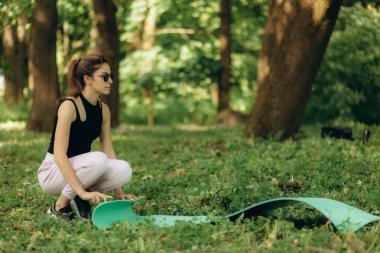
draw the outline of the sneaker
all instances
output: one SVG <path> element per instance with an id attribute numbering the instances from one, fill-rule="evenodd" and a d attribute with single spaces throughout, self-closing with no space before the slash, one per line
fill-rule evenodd
<path id="1" fill-rule="evenodd" d="M 83 200 L 78 196 L 77 196 L 70 202 L 72 207 L 72 208 L 77 216 L 83 218 L 87 219 L 91 219 L 92 212 L 91 208 L 91 204 L 87 201 Z"/>
<path id="2" fill-rule="evenodd" d="M 56 201 L 54 201 L 52 205 L 48 210 L 47 213 L 53 217 L 56 218 L 62 219 L 66 221 L 72 221 L 75 215 L 73 210 L 70 205 L 68 205 L 65 207 L 57 211 L 55 208 Z"/>

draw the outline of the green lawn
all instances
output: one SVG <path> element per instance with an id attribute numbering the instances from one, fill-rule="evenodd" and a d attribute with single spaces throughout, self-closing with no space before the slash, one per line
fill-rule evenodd
<path id="1" fill-rule="evenodd" d="M 136 212 L 141 214 L 196 215 L 206 215 L 213 216 L 229 214 L 260 201 L 282 196 L 323 197 L 338 200 L 362 209 L 373 214 L 380 215 L 380 137 L 375 128 L 370 143 L 364 144 L 342 140 L 321 139 L 316 128 L 304 128 L 297 141 L 247 140 L 241 136 L 242 128 L 203 129 L 187 127 L 158 127 L 151 129 L 143 127 L 132 127 L 124 132 L 114 132 L 113 139 L 118 158 L 128 160 L 134 169 L 132 181 L 123 189 L 127 192 L 147 197 L 136 205 Z M 216 225 L 206 224 L 199 225 L 182 222 L 170 228 L 160 228 L 148 223 L 131 228 L 127 223 L 118 225 L 109 230 L 99 230 L 86 221 L 77 220 L 70 224 L 50 218 L 45 212 L 53 199 L 39 188 L 36 171 L 46 152 L 50 135 L 24 132 L 21 124 L 0 124 L 0 252 L 192 252 L 250 252 L 255 250 L 262 252 L 343 252 L 350 250 L 354 252 L 380 252 L 380 223 L 371 224 L 355 233 L 350 232 L 344 233 L 338 232 L 316 211 L 305 205 L 299 204 L 277 210 L 264 217 L 260 217 L 241 223 L 233 223 L 223 219 Z M 93 150 L 99 149 L 99 143 L 95 143 Z M 354 133 L 359 133 L 361 127 L 356 127 Z"/>

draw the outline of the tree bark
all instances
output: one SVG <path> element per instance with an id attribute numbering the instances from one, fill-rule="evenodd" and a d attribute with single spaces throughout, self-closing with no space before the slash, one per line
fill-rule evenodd
<path id="1" fill-rule="evenodd" d="M 56 111 L 55 103 L 60 95 L 57 70 L 56 57 L 56 42 L 57 20 L 57 9 L 55 0 L 51 0 L 47 1 L 43 0 L 36 0 L 32 17 L 30 45 L 30 65 L 33 78 L 34 87 L 32 96 L 33 100 L 30 115 L 26 126 L 28 130 L 37 131 L 51 131 Z"/>
<path id="2" fill-rule="evenodd" d="M 87 48 L 86 53 L 88 54 L 99 53 L 100 51 L 98 47 L 97 49 L 98 44 L 97 41 L 99 36 L 97 26 L 97 22 L 93 5 L 95 5 L 94 4 L 93 0 L 84 0 L 84 3 L 92 7 L 89 11 L 89 17 L 91 20 L 91 27 L 89 32 L 90 42 L 90 46 Z"/>
<path id="3" fill-rule="evenodd" d="M 303 112 L 309 96 L 311 89 L 337 19 L 341 4 L 341 0 L 317 0 L 313 1 L 303 0 L 270 0 L 270 15 L 265 28 L 265 34 L 258 67 L 258 88 L 255 102 L 247 125 L 244 132 L 246 136 L 254 135 L 258 137 L 266 137 L 270 135 L 281 134 L 281 138 L 287 138 L 293 135 L 298 131 L 301 121 Z"/>
<path id="4" fill-rule="evenodd" d="M 220 62 L 222 68 L 219 75 L 218 86 L 218 113 L 224 110 L 230 109 L 229 103 L 230 97 L 230 88 L 231 66 L 231 44 L 232 40 L 231 35 L 231 0 L 220 0 L 220 19 L 221 21 L 219 38 L 220 46 Z"/>
<path id="5" fill-rule="evenodd" d="M 17 101 L 21 102 L 25 100 L 24 94 L 23 92 L 24 88 L 26 88 L 28 84 L 28 65 L 27 36 L 26 27 L 28 22 L 27 17 L 24 16 L 19 18 L 18 23 L 17 35 L 19 42 L 19 48 L 17 60 L 17 69 L 21 70 L 20 71 L 19 74 L 21 76 L 20 85 L 21 85 L 18 92 L 18 96 L 19 100 Z"/>
<path id="6" fill-rule="evenodd" d="M 245 121 L 245 116 L 239 112 L 233 111 L 229 104 L 231 88 L 230 80 L 231 76 L 231 66 L 232 58 L 231 56 L 232 52 L 231 47 L 232 47 L 231 24 L 231 0 L 220 0 L 220 21 L 221 19 L 219 39 L 220 43 L 220 54 L 221 58 L 220 62 L 221 68 L 219 75 L 218 82 L 218 97 L 217 116 L 216 121 L 218 125 L 227 125 L 232 126 Z"/>
<path id="7" fill-rule="evenodd" d="M 26 54 L 25 46 L 25 42 L 23 22 L 17 22 L 20 23 L 16 26 L 8 25 L 4 25 L 2 38 L 3 40 L 3 56 L 6 65 L 4 73 L 5 83 L 5 89 L 4 100 L 6 105 L 13 105 L 24 101 L 23 89 L 25 86 L 24 78 L 25 70 L 24 66 Z"/>
<path id="8" fill-rule="evenodd" d="M 110 64 L 111 72 L 113 73 L 114 77 L 112 88 L 110 95 L 102 99 L 109 105 L 111 113 L 111 126 L 115 127 L 119 125 L 119 78 L 119 33 L 116 20 L 116 13 L 117 9 L 113 1 L 107 0 L 93 0 L 95 16 L 97 27 L 97 44 L 96 49 L 100 51 L 98 52 L 106 57 Z"/>
<path id="9" fill-rule="evenodd" d="M 154 126 L 154 86 L 153 81 L 149 73 L 153 70 L 154 57 L 156 57 L 151 53 L 150 53 L 153 48 L 155 41 L 156 22 L 155 19 L 156 15 L 155 0 L 145 0 L 148 11 L 147 17 L 145 18 L 143 28 L 143 34 L 142 39 L 141 50 L 146 53 L 145 59 L 141 66 L 141 75 L 147 75 L 149 76 L 144 84 L 143 98 L 147 108 L 147 126 Z"/>
<path id="10" fill-rule="evenodd" d="M 230 109 L 229 103 L 230 93 L 230 87 L 231 65 L 231 41 L 232 41 L 230 29 L 231 21 L 231 4 L 230 0 L 220 0 L 220 19 L 221 21 L 219 38 L 220 42 L 221 70 L 219 75 L 218 86 L 218 117 L 222 111 Z"/>

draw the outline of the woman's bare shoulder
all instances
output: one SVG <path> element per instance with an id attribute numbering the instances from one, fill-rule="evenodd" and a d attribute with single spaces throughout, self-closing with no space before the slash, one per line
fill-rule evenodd
<path id="1" fill-rule="evenodd" d="M 59 107 L 58 112 L 58 117 L 71 118 L 69 119 L 75 120 L 76 116 L 76 111 L 74 103 L 73 105 L 73 100 L 69 99 L 65 99 Z"/>

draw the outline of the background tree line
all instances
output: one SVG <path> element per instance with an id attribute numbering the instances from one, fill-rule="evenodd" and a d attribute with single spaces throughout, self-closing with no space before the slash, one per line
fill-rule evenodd
<path id="1" fill-rule="evenodd" d="M 116 77 L 111 96 L 105 99 L 111 109 L 113 127 L 122 122 L 153 125 L 157 124 L 188 123 L 233 125 L 239 123 L 246 124 L 245 135 L 266 136 L 279 133 L 285 138 L 294 135 L 302 122 L 333 122 L 337 120 L 353 120 L 376 125 L 380 120 L 379 110 L 380 74 L 379 68 L 380 56 L 379 39 L 380 18 L 378 1 L 310 1 L 300 0 L 272 1 L 222 0 L 215 1 L 143 0 L 126 1 L 86 0 L 54 1 L 6 0 L 0 3 L 1 23 L 1 69 L 5 79 L 1 105 L 4 110 L 16 104 L 24 104 L 28 110 L 27 129 L 39 131 L 50 131 L 55 113 L 55 100 L 66 93 L 66 66 L 71 59 L 89 53 L 97 52 L 106 56 L 112 64 L 111 68 Z"/>

